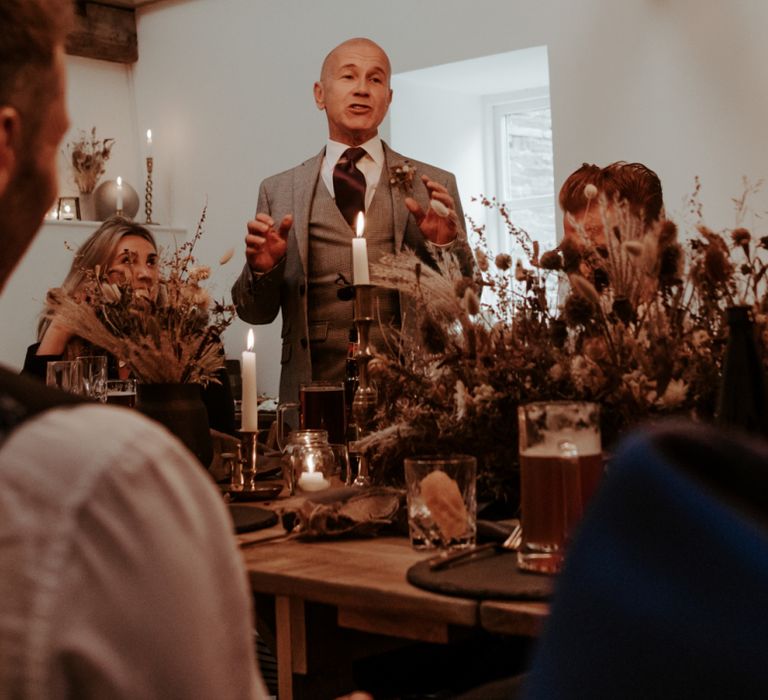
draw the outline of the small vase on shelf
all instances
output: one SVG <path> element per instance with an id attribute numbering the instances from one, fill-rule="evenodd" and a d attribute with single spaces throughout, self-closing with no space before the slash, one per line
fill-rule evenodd
<path id="1" fill-rule="evenodd" d="M 96 221 L 95 204 L 93 192 L 80 192 L 79 195 L 80 219 L 84 221 Z"/>

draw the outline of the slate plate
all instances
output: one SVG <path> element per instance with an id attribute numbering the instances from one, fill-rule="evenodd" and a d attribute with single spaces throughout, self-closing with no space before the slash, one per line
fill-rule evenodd
<path id="1" fill-rule="evenodd" d="M 278 521 L 277 515 L 273 511 L 258 507 L 232 504 L 228 506 L 230 514 L 232 518 L 235 531 L 238 534 L 254 531 L 274 526 Z"/>
<path id="2" fill-rule="evenodd" d="M 554 577 L 547 575 L 523 572 L 518 569 L 516 553 L 507 551 L 497 552 L 490 551 L 488 555 L 456 564 L 452 567 L 440 570 L 431 570 L 427 559 L 412 566 L 407 573 L 407 580 L 414 586 L 442 594 L 479 599 L 516 600 L 546 600 L 550 598 L 554 587 Z"/>

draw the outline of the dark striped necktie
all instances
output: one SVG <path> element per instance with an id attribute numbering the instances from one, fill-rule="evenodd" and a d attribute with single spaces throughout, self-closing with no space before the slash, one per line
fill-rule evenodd
<path id="1" fill-rule="evenodd" d="M 366 154 L 365 148 L 357 147 L 346 149 L 337 162 L 333 172 L 333 184 L 336 205 L 350 226 L 354 227 L 357 214 L 365 210 L 366 181 L 364 175 L 357 167 L 357 161 Z"/>

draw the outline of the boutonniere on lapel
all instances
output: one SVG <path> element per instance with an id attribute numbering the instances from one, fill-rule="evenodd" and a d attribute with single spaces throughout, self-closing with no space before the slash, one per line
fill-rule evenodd
<path id="1" fill-rule="evenodd" d="M 413 181 L 416 169 L 407 163 L 390 167 L 390 185 L 398 189 L 405 194 L 410 194 L 413 190 Z"/>

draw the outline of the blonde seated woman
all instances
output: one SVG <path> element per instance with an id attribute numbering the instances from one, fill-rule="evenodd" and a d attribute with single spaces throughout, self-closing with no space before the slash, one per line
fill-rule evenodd
<path id="1" fill-rule="evenodd" d="M 61 288 L 68 295 L 76 295 L 86 281 L 86 272 L 99 268 L 107 281 L 120 284 L 129 283 L 134 290 L 143 290 L 152 300 L 157 299 L 161 289 L 158 249 L 152 233 L 144 227 L 121 217 L 110 217 L 78 249 Z M 81 355 L 105 354 L 108 358 L 108 373 L 110 378 L 129 378 L 130 369 L 119 364 L 117 359 L 73 334 L 55 319 L 47 318 L 43 313 L 38 329 L 38 342 L 28 347 L 23 372 L 45 379 L 47 362 L 64 359 L 73 359 Z M 222 369 L 218 374 L 219 384 L 212 382 L 202 390 L 202 397 L 207 409 L 211 428 L 234 435 L 234 403 L 226 371 Z"/>

